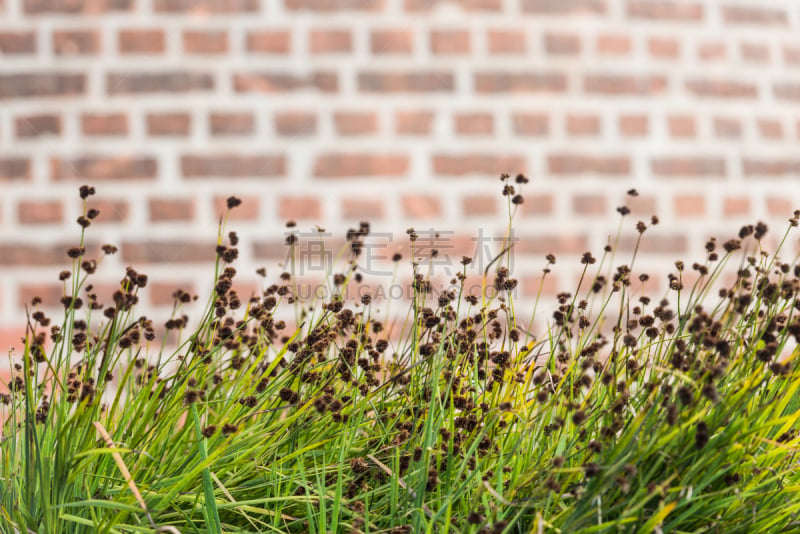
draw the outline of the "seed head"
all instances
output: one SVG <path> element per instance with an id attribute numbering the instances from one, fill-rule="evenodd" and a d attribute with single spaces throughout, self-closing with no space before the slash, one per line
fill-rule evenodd
<path id="1" fill-rule="evenodd" d="M 79 189 L 80 196 L 82 199 L 86 199 L 90 196 L 95 194 L 95 188 L 91 186 L 86 185 L 82 185 Z"/>
<path id="2" fill-rule="evenodd" d="M 695 437 L 695 445 L 698 450 L 703 448 L 707 444 L 709 440 L 709 432 L 707 424 L 703 420 L 696 424 Z"/>

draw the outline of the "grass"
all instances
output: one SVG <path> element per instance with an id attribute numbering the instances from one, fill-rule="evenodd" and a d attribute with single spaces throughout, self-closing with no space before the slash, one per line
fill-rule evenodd
<path id="1" fill-rule="evenodd" d="M 32 302 L 23 354 L 10 356 L 15 375 L 1 399 L 6 409 L 0 446 L 0 529 L 4 532 L 209 532 L 427 532 L 476 533 L 704 532 L 737 533 L 800 531 L 800 483 L 797 462 L 800 376 L 795 345 L 800 335 L 800 266 L 779 256 L 800 214 L 794 214 L 776 252 L 762 251 L 763 224 L 746 227 L 722 246 L 709 239 L 703 262 L 693 264 L 691 277 L 679 261 L 665 295 L 647 297 L 637 290 L 647 277 L 632 278 L 633 262 L 617 266 L 612 245 L 598 258 L 584 253 L 582 281 L 574 292 L 562 293 L 544 332 L 532 333 L 538 310 L 516 315 L 509 240 L 483 274 L 487 294 L 467 295 L 468 258 L 452 285 L 437 292 L 417 260 L 408 319 L 399 332 L 377 317 L 377 307 L 367 298 L 356 304 L 336 297 L 361 281 L 356 262 L 370 228 L 366 223 L 350 233 L 342 272 L 328 273 L 333 295 L 310 306 L 295 299 L 296 282 L 290 273 L 244 303 L 232 289 L 238 238 L 220 228 L 213 290 L 197 327 L 190 329 L 181 309 L 192 297 L 179 290 L 166 332 L 178 342 L 170 353 L 151 320 L 135 315 L 136 303 L 148 277 L 129 268 L 111 302 L 101 304 L 92 296 L 91 277 L 102 256 L 88 260 L 82 243 L 96 212 L 89 205 L 94 189 L 83 185 L 84 211 L 80 244 L 69 251 L 73 266 L 60 276 L 65 285 L 64 314 L 57 325 Z M 509 235 L 525 178 L 502 176 L 509 212 Z M 278 316 L 293 307 L 300 326 L 291 330 Z M 639 239 L 646 239 L 647 224 L 639 222 Z M 556 260 L 548 255 L 545 278 Z M 623 207 L 620 229 L 630 220 Z M 102 255 L 116 252 L 107 244 Z"/>

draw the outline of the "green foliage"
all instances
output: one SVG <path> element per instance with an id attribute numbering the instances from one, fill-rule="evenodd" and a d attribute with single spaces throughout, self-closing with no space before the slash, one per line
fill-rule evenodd
<path id="1" fill-rule="evenodd" d="M 16 372 L 5 395 L 0 457 L 0 529 L 4 532 L 311 532 L 507 532 L 753 533 L 799 531 L 800 487 L 797 464 L 800 373 L 797 365 L 799 266 L 781 261 L 779 255 L 789 231 L 773 255 L 761 250 L 764 225 L 742 228 L 739 239 L 707 244 L 705 262 L 693 264 L 693 287 L 684 290 L 684 265 L 678 262 L 666 295 L 655 300 L 644 295 L 646 277 L 632 278 L 632 264 L 615 266 L 611 245 L 599 260 L 585 253 L 583 277 L 574 293 L 562 293 L 544 336 L 535 336 L 536 309 L 527 323 L 514 312 L 509 239 L 483 276 L 493 296 L 464 294 L 469 261 L 455 281 L 437 293 L 415 262 L 412 303 L 406 323 L 379 321 L 377 305 L 366 299 L 353 307 L 339 297 L 361 281 L 356 262 L 370 229 L 366 223 L 350 234 L 344 271 L 330 274 L 333 296 L 310 306 L 295 299 L 297 282 L 290 272 L 243 305 L 233 287 L 237 237 L 224 246 L 220 227 L 214 287 L 198 327 L 190 330 L 181 309 L 192 297 L 176 291 L 174 314 L 161 341 L 151 320 L 134 315 L 135 305 L 148 278 L 129 267 L 112 303 L 98 304 L 88 282 L 99 260 L 86 260 L 83 244 L 70 251 L 73 267 L 65 275 L 64 318 L 58 326 L 36 308 L 31 314 L 23 354 L 10 358 Z M 504 175 L 510 222 L 522 199 Z M 94 189 L 83 187 L 85 230 L 93 216 L 87 204 Z M 289 330 L 280 316 L 291 307 L 300 326 Z M 739 258 L 735 277 L 724 277 Z M 545 276 L 556 259 L 549 254 Z M 648 228 L 639 222 L 639 240 Z"/>

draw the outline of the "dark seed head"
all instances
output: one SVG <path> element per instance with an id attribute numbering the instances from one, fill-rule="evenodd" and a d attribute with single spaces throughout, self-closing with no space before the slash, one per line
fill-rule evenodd
<path id="1" fill-rule="evenodd" d="M 90 196 L 95 194 L 95 188 L 91 186 L 86 185 L 82 185 L 79 189 L 80 196 L 82 199 L 86 199 Z"/>

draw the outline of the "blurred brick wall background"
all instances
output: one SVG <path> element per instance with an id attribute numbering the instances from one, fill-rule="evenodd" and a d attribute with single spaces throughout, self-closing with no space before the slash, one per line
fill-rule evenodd
<path id="1" fill-rule="evenodd" d="M 22 308 L 36 294 L 53 308 L 63 291 L 56 274 L 68 264 L 65 248 L 76 243 L 81 204 L 76 187 L 85 182 L 98 188 L 89 205 L 102 211 L 88 233 L 90 244 L 116 243 L 121 251 L 104 261 L 96 276 L 101 295 L 111 292 L 129 264 L 151 276 L 141 302 L 161 318 L 169 313 L 172 289 L 183 285 L 207 297 L 218 217 L 229 194 L 243 198 L 229 225 L 241 236 L 239 268 L 242 287 L 259 287 L 255 269 L 265 265 L 272 279 L 280 272 L 285 219 L 295 219 L 304 232 L 319 224 L 341 240 L 346 229 L 368 218 L 377 232 L 393 232 L 392 250 L 406 244 L 405 228 L 438 229 L 453 245 L 438 244 L 455 261 L 477 244 L 469 236 L 501 237 L 506 219 L 498 174 L 526 173 L 514 260 L 522 298 L 534 294 L 544 255 L 553 251 L 559 259 L 549 291 L 574 287 L 584 250 L 599 253 L 620 222 L 615 210 L 634 186 L 641 195 L 629 201 L 634 213 L 624 222 L 620 259 L 630 258 L 636 221 L 657 212 L 662 224 L 648 231 L 637 265 L 658 274 L 650 287 L 663 290 L 674 259 L 699 260 L 706 237 L 731 238 L 742 224 L 765 219 L 777 236 L 800 199 L 800 4 L 781 0 L 0 0 L 0 346 L 14 344 L 24 323 Z"/>

